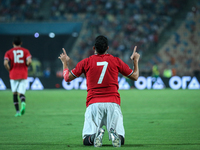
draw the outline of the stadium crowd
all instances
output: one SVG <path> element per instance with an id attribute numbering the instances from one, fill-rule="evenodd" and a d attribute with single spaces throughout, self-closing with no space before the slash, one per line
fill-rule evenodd
<path id="1" fill-rule="evenodd" d="M 88 6 L 88 9 L 82 11 L 86 11 L 86 15 L 84 19 L 85 25 L 80 36 L 78 41 L 74 47 L 73 51 L 75 54 L 73 59 L 77 62 L 84 58 L 89 56 L 92 52 L 91 48 L 93 44 L 92 42 L 95 37 L 100 34 L 107 36 L 110 41 L 110 48 L 109 53 L 119 57 L 129 64 L 129 57 L 134 46 L 137 45 L 139 49 L 138 51 L 141 56 L 147 51 L 150 45 L 157 45 L 159 35 L 163 30 L 170 22 L 173 15 L 181 8 L 179 0 L 172 1 L 172 0 L 165 1 L 155 0 L 140 1 L 138 0 L 129 0 L 125 1 L 121 0 L 117 1 L 112 0 L 106 1 L 105 0 L 93 1 L 89 0 L 84 3 Z"/>
<path id="2" fill-rule="evenodd" d="M 200 16 L 199 12 L 193 13 L 194 12 L 189 12 L 185 20 L 178 29 L 169 39 L 152 59 L 151 59 L 148 64 L 150 69 L 152 65 L 157 64 L 160 69 L 160 72 L 164 72 L 165 69 L 171 69 L 173 74 L 171 75 L 179 75 L 181 76 L 186 75 L 195 76 L 193 75 L 199 76 L 200 70 L 200 42 L 199 44 L 198 40 L 200 37 Z M 200 9 L 200 2 L 198 6 Z"/>
<path id="3" fill-rule="evenodd" d="M 54 22 L 58 21 L 83 22 L 83 26 L 78 38 L 70 54 L 74 65 L 82 59 L 87 57 L 93 53 L 92 47 L 94 43 L 93 42 L 95 37 L 100 34 L 107 36 L 109 40 L 109 44 L 110 48 L 109 51 L 112 55 L 120 57 L 126 64 L 131 64 L 130 59 L 129 58 L 133 48 L 136 44 L 138 47 L 138 51 L 141 56 L 145 55 L 151 46 L 156 47 L 159 41 L 159 37 L 162 32 L 172 21 L 174 15 L 180 11 L 185 4 L 186 0 L 125 0 L 73 0 L 75 1 L 67 0 L 49 0 L 50 5 L 49 12 L 49 20 L 43 20 Z M 197 37 L 193 35 L 198 32 L 198 20 L 189 18 L 195 18 L 194 13 L 198 15 L 199 5 L 199 0 L 198 3 L 195 7 L 195 11 L 191 12 L 194 17 L 188 17 L 186 20 L 185 27 L 187 32 L 177 31 L 174 35 L 174 42 L 168 43 L 168 47 L 165 47 L 165 51 L 161 49 L 145 66 L 146 70 L 151 70 L 152 66 L 160 63 L 159 67 L 161 72 L 168 66 L 175 68 L 183 68 L 183 65 L 190 66 L 193 64 L 195 59 L 191 58 L 184 63 L 179 63 L 179 58 L 175 57 L 167 57 L 169 53 L 176 51 L 179 54 L 176 50 L 177 48 L 181 47 L 182 51 L 187 50 L 187 53 L 195 57 L 195 53 L 193 53 L 193 49 L 188 47 L 191 45 L 195 45 L 194 38 Z M 44 1 L 40 0 L 0 0 L 0 22 L 31 21 L 43 21 L 38 19 L 40 10 Z M 189 35 L 187 40 L 180 40 L 185 34 Z M 186 69 L 183 73 L 187 74 Z M 197 46 L 195 49 L 199 46 L 197 41 Z M 187 14 L 191 16 L 191 13 Z"/>
<path id="4" fill-rule="evenodd" d="M 0 3 L 0 22 L 18 22 L 30 20 L 28 21 L 34 21 L 38 19 L 38 13 L 41 7 L 41 0 L 1 0 Z"/>

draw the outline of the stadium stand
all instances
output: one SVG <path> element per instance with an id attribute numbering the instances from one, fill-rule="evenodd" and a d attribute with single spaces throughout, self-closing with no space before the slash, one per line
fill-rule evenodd
<path id="1" fill-rule="evenodd" d="M 200 51 L 199 53 L 200 45 L 198 41 L 200 37 L 200 1 L 197 1 L 193 7 L 192 6 L 192 10 L 187 13 L 185 20 L 181 23 L 179 27 L 170 37 L 166 42 L 153 57 L 146 65 L 146 68 L 150 68 L 149 69 L 153 67 L 153 65 L 157 64 L 160 71 L 163 75 L 164 70 L 167 69 L 171 69 L 172 71 L 172 75 L 177 75 L 182 76 L 186 75 L 193 76 L 199 76 L 200 74 Z"/>
<path id="2" fill-rule="evenodd" d="M 172 25 L 177 14 L 180 14 L 187 6 L 188 0 L 147 0 L 143 1 L 139 0 L 89 0 L 50 0 L 46 1 L 38 0 L 0 0 L 0 22 L 28 22 L 26 21 L 39 22 L 43 21 L 52 22 L 83 22 L 82 30 L 80 32 L 77 40 L 73 46 L 71 53 L 69 54 L 73 60 L 74 65 L 83 58 L 87 57 L 93 53 L 92 48 L 94 38 L 100 34 L 106 35 L 110 41 L 109 42 L 110 48 L 109 53 L 119 57 L 127 63 L 130 64 L 129 57 L 132 51 L 131 50 L 136 44 L 138 47 L 138 51 L 141 55 L 142 58 L 146 57 L 152 49 L 158 49 L 157 45 L 160 43 L 160 35 L 165 31 L 168 26 Z M 180 27 L 169 39 L 152 58 L 141 68 L 150 71 L 153 65 L 157 64 L 161 72 L 163 72 L 165 68 L 174 68 L 174 75 L 193 75 L 195 70 L 199 71 L 199 60 L 197 56 L 198 54 L 199 44 L 195 39 L 199 37 L 199 0 L 191 0 L 191 2 L 196 2 L 195 7 L 195 11 L 193 11 L 193 17 L 188 17 L 184 23 Z"/>
<path id="3" fill-rule="evenodd" d="M 110 48 L 109 53 L 119 57 L 127 63 L 132 63 L 128 60 L 131 53 L 130 49 L 133 49 L 134 45 L 138 45 L 139 49 L 139 52 L 142 56 L 146 52 L 151 44 L 156 45 L 158 41 L 158 37 L 165 28 L 171 21 L 171 16 L 177 13 L 180 8 L 181 10 L 181 4 L 179 0 L 171 1 L 161 1 L 157 0 L 153 1 L 150 0 L 146 1 L 136 1 L 132 0 L 124 1 L 122 0 L 118 1 L 114 1 L 95 1 L 97 4 L 91 2 L 91 8 L 87 11 L 84 28 L 83 28 L 78 40 L 74 47 L 73 52 L 82 56 L 81 59 L 79 56 L 73 59 L 78 61 L 88 56 L 92 53 L 91 47 L 93 44 L 93 40 L 97 35 L 102 34 L 107 36 L 110 40 Z M 72 56 L 77 56 L 76 54 Z"/>
<path id="4" fill-rule="evenodd" d="M 197 16 L 193 15 L 189 15 L 186 19 L 184 23 L 183 22 L 177 31 L 176 31 L 166 43 L 160 50 L 158 53 L 159 56 L 163 56 L 156 60 L 158 60 L 159 67 L 162 71 L 168 67 L 173 68 L 177 71 L 175 72 L 181 76 L 186 75 L 194 76 L 194 71 L 200 71 L 200 61 L 199 63 L 200 57 L 200 53 L 199 48 L 200 50 L 200 42 L 199 44 L 198 40 L 200 37 L 200 15 Z"/>
<path id="5" fill-rule="evenodd" d="M 41 0 L 1 0 L 0 3 L 0 22 L 12 22 L 29 21 L 34 21 L 39 20 L 39 13 L 38 13 L 41 8 Z"/>

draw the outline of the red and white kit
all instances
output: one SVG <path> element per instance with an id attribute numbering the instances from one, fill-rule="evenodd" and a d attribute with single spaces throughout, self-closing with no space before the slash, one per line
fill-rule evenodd
<path id="1" fill-rule="evenodd" d="M 84 59 L 77 64 L 76 66 L 71 72 L 75 77 L 79 77 L 83 72 L 85 74 L 87 83 L 87 93 L 88 91 L 86 104 L 87 108 L 90 104 L 94 103 L 103 102 L 111 102 L 116 103 L 120 105 L 120 96 L 118 92 L 118 87 L 119 89 L 118 82 L 118 75 L 119 71 L 122 75 L 126 76 L 130 76 L 133 72 L 133 70 L 129 68 L 130 67 L 126 64 L 120 59 L 109 54 L 105 54 L 101 55 L 97 54 L 98 55 L 93 55 L 88 58 Z"/>
<path id="2" fill-rule="evenodd" d="M 76 66 L 71 72 L 75 77 L 79 77 L 84 72 L 86 79 L 87 83 L 87 99 L 86 104 L 87 108 L 85 114 L 85 118 L 83 130 L 82 135 L 83 139 L 88 135 L 92 134 L 97 133 L 98 129 L 105 125 L 108 131 L 112 128 L 115 129 L 117 133 L 125 137 L 125 132 L 123 124 L 123 118 L 120 107 L 120 96 L 118 92 L 118 74 L 120 73 L 125 76 L 129 76 L 134 72 L 131 68 L 120 59 L 109 54 L 97 54 L 89 57 L 79 62 Z M 63 73 L 64 77 L 66 76 L 68 69 L 65 69 Z M 106 117 L 102 114 L 107 113 Z"/>
<path id="3" fill-rule="evenodd" d="M 10 63 L 10 69 L 9 73 L 11 88 L 12 92 L 17 92 L 23 94 L 25 94 L 26 90 L 26 86 L 27 82 L 26 80 L 28 75 L 28 68 L 26 64 L 26 60 L 30 57 L 31 57 L 30 51 L 22 47 L 15 47 L 9 50 L 5 53 L 4 59 L 7 59 Z"/>
<path id="4" fill-rule="evenodd" d="M 31 56 L 30 52 L 26 49 L 22 47 L 16 47 L 14 48 L 13 48 L 9 50 L 5 53 L 4 59 L 8 59 L 10 62 L 10 68 L 9 75 L 10 79 L 16 80 L 21 79 L 27 79 L 28 73 L 28 68 L 26 64 L 26 60 L 30 57 L 31 57 Z"/>

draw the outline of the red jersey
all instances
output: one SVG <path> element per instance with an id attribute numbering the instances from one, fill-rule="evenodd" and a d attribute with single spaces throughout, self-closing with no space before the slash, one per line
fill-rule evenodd
<path id="1" fill-rule="evenodd" d="M 16 80 L 21 79 L 27 79 L 28 73 L 28 68 L 26 64 L 26 60 L 30 57 L 31 57 L 31 55 L 29 51 L 29 50 L 26 49 L 22 47 L 15 47 L 9 50 L 5 53 L 4 59 L 6 59 L 10 61 L 10 68 L 9 75 L 10 79 Z"/>
<path id="2" fill-rule="evenodd" d="M 120 59 L 109 54 L 101 54 L 103 55 L 96 54 L 98 55 L 93 55 L 88 58 L 84 59 L 78 63 L 74 69 L 70 72 L 76 77 L 78 77 L 83 73 L 84 73 L 86 78 L 87 83 L 87 93 L 88 91 L 86 104 L 87 108 L 89 105 L 93 103 L 106 102 L 111 102 L 116 103 L 120 105 L 120 96 L 118 92 L 118 87 L 119 89 L 118 82 L 118 77 L 119 71 L 122 75 L 126 76 L 130 76 L 133 72 L 133 70 L 129 68 L 130 67 L 126 64 Z"/>

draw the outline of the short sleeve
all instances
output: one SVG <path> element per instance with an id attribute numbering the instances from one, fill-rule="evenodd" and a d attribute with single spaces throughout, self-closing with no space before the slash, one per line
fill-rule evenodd
<path id="1" fill-rule="evenodd" d="M 26 52 L 26 60 L 31 57 L 32 57 L 28 49 Z"/>
<path id="2" fill-rule="evenodd" d="M 84 70 L 87 60 L 88 59 L 84 59 L 78 63 L 75 68 L 71 70 L 71 72 L 73 76 L 78 77 L 83 73 L 85 73 L 85 68 Z"/>
<path id="3" fill-rule="evenodd" d="M 133 70 L 125 63 L 121 60 L 122 59 L 117 58 L 119 63 L 119 71 L 122 75 L 126 76 L 130 76 L 133 72 Z"/>
<path id="4" fill-rule="evenodd" d="M 4 56 L 4 61 L 5 59 L 10 60 L 9 56 L 8 51 L 7 51 Z"/>

